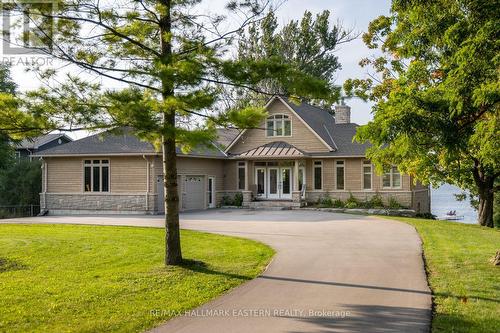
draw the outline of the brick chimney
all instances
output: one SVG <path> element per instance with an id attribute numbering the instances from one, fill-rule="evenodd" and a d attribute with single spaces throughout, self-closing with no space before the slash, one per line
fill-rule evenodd
<path id="1" fill-rule="evenodd" d="M 346 105 L 343 101 L 340 105 L 336 105 L 335 108 L 335 123 L 338 124 L 346 124 L 351 122 L 350 118 L 351 110 L 350 106 Z"/>

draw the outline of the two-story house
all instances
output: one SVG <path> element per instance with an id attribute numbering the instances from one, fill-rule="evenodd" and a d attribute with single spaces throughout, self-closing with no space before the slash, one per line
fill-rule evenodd
<path id="1" fill-rule="evenodd" d="M 345 200 L 351 195 L 361 200 L 368 200 L 377 193 L 387 202 L 392 197 L 402 205 L 423 213 L 430 211 L 429 188 L 413 182 L 410 176 L 399 173 L 396 167 L 389 168 L 379 176 L 364 155 L 368 145 L 353 142 L 357 125 L 350 122 L 350 108 L 344 105 L 336 106 L 335 118 L 328 111 L 303 103 L 298 105 L 276 95 L 266 105 L 268 116 L 258 128 L 240 131 L 219 129 L 219 140 L 212 148 L 196 149 L 185 155 L 180 150 L 177 157 L 180 206 L 182 210 L 204 209 L 216 207 L 224 196 L 231 197 L 240 192 L 243 197 L 243 206 L 254 207 L 264 202 L 288 206 L 298 206 L 315 201 L 324 196 Z M 164 211 L 163 173 L 160 153 L 150 144 L 126 133 L 120 135 L 102 134 L 88 137 L 46 150 L 37 155 L 43 160 L 43 190 L 41 194 L 41 207 L 53 214 L 82 213 L 160 213 Z"/>
<path id="2" fill-rule="evenodd" d="M 48 134 L 41 136 L 33 138 L 25 139 L 20 142 L 15 144 L 14 146 L 16 157 L 17 159 L 26 158 L 32 158 L 32 156 L 46 149 L 52 148 L 72 141 L 72 139 L 63 133 L 57 134 Z"/>

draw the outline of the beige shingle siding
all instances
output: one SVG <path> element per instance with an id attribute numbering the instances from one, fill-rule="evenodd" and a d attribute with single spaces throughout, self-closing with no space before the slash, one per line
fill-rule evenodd
<path id="1" fill-rule="evenodd" d="M 114 193 L 125 193 L 146 192 L 147 187 L 146 176 L 147 175 L 146 162 L 141 156 L 134 156 L 132 157 L 114 157 L 110 158 L 110 176 L 111 180 L 110 187 L 110 191 Z"/>
<path id="2" fill-rule="evenodd" d="M 83 165 L 82 163 L 83 159 L 79 157 L 66 157 L 64 158 L 46 158 L 45 161 L 47 164 L 47 192 L 56 193 L 78 193 L 83 192 L 83 187 L 82 183 L 83 179 Z"/>
<path id="3" fill-rule="evenodd" d="M 302 150 L 310 152 L 328 152 L 329 148 L 309 129 L 305 126 L 303 122 L 288 109 L 288 107 L 278 100 L 274 100 L 267 110 L 270 115 L 275 114 L 284 114 L 290 116 L 292 123 L 292 137 L 267 137 L 265 130 L 266 123 L 265 120 L 258 126 L 263 129 L 250 129 L 243 133 L 243 134 L 228 152 L 233 153 L 241 153 L 265 144 L 276 141 L 284 141 Z"/>

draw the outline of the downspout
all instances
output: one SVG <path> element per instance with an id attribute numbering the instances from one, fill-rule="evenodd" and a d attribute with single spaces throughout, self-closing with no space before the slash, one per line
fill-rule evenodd
<path id="1" fill-rule="evenodd" d="M 47 164 L 43 157 L 39 157 L 42 162 L 41 166 L 43 174 L 42 192 L 43 200 L 43 209 L 46 209 L 46 198 L 48 179 L 47 181 L 48 175 L 47 168 Z"/>
<path id="2" fill-rule="evenodd" d="M 146 213 L 148 213 L 149 209 L 149 201 L 150 183 L 150 163 L 148 159 L 147 159 L 145 155 L 143 155 L 143 158 L 146 162 L 146 194 L 145 198 L 146 204 Z"/>

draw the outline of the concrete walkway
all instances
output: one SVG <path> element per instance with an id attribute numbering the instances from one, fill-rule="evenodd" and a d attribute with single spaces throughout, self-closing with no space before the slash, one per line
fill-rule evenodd
<path id="1" fill-rule="evenodd" d="M 259 240 L 273 247 L 277 253 L 270 266 L 261 276 L 202 306 L 189 314 L 176 318 L 157 328 L 154 332 L 215 332 L 428 332 L 431 313 L 431 295 L 427 285 L 421 253 L 421 242 L 414 228 L 404 223 L 361 216 L 304 211 L 275 211 L 216 210 L 182 214 L 181 219 L 182 228 L 232 235 Z M 112 216 L 108 217 L 50 217 L 7 220 L 1 222 L 46 223 L 66 223 L 120 225 L 163 226 L 163 221 L 157 217 Z"/>

